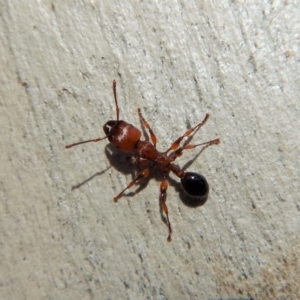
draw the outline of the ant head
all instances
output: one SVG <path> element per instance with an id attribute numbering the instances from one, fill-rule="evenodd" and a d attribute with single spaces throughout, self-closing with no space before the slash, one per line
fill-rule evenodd
<path id="1" fill-rule="evenodd" d="M 124 121 L 120 120 L 109 120 L 103 127 L 105 134 L 110 142 L 125 152 L 129 152 L 133 150 L 138 141 L 140 140 L 141 134 L 140 130 L 135 127 L 132 125 Z"/>
<path id="2" fill-rule="evenodd" d="M 193 197 L 202 198 L 207 198 L 209 191 L 209 186 L 205 177 L 197 173 L 191 172 L 186 172 L 182 178 L 181 179 L 181 183 L 186 193 Z"/>

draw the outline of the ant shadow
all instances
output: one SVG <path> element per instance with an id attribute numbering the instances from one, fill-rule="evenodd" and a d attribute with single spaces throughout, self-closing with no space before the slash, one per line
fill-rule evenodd
<path id="1" fill-rule="evenodd" d="M 119 172 L 125 175 L 131 174 L 132 180 L 134 179 L 141 169 L 140 169 L 135 165 L 131 162 L 131 158 L 134 156 L 129 153 L 125 153 L 113 145 L 111 144 L 107 144 L 104 151 L 105 155 L 109 162 L 110 166 L 105 169 L 101 171 L 97 172 L 88 178 L 81 182 L 71 187 L 72 191 L 77 189 L 83 186 L 96 177 L 104 174 L 112 167 Z M 123 195 L 126 196 L 133 196 L 146 187 L 148 183 L 152 176 L 148 176 L 149 180 L 141 180 L 134 184 L 140 186 L 133 192 L 129 192 Z"/>
<path id="2" fill-rule="evenodd" d="M 133 191 L 128 190 L 123 196 L 132 197 L 137 194 L 148 186 L 150 180 L 154 178 L 156 182 L 161 182 L 163 178 L 163 173 L 156 165 L 150 162 L 148 165 L 139 166 L 138 164 L 134 164 L 131 159 L 134 157 L 133 153 L 125 153 L 113 145 L 111 144 L 106 144 L 104 153 L 109 162 L 110 166 L 105 169 L 94 174 L 82 182 L 75 185 L 71 188 L 72 191 L 81 187 L 96 177 L 104 174 L 112 167 L 122 174 L 126 175 L 131 174 L 131 181 L 136 177 L 139 172 L 148 167 L 151 171 L 148 177 L 142 179 L 136 182 L 134 186 L 138 187 Z M 184 190 L 180 182 L 172 178 L 168 173 L 167 178 L 169 184 L 179 193 L 179 197 L 183 204 L 191 208 L 195 208 L 204 205 L 207 200 L 207 196 L 200 198 L 189 196 Z M 182 171 L 188 169 L 197 159 L 208 146 L 209 145 L 204 145 L 197 154 L 182 167 Z M 160 190 L 159 185 L 158 187 L 159 209 L 162 221 L 167 225 L 168 224 L 167 219 L 163 211 L 161 203 Z M 142 130 L 146 140 L 150 140 L 147 132 L 142 125 Z M 192 139 L 194 135 L 188 137 L 184 144 L 185 147 Z"/>
<path id="3" fill-rule="evenodd" d="M 109 162 L 111 167 L 112 167 L 116 170 L 124 175 L 130 174 L 132 180 L 143 170 L 150 166 L 146 165 L 144 166 L 140 166 L 132 162 L 132 157 L 134 157 L 134 153 L 128 152 L 130 153 L 125 153 L 113 145 L 108 143 L 105 148 L 105 154 Z M 132 197 L 137 194 L 148 186 L 149 181 L 154 178 L 157 182 L 159 179 L 157 172 L 150 172 L 149 176 L 138 181 L 134 185 L 131 189 L 135 186 L 137 188 L 133 191 L 129 189 L 124 195 L 124 196 L 128 197 Z"/>
<path id="4" fill-rule="evenodd" d="M 72 191 L 79 188 L 90 181 L 91 180 L 98 176 L 103 175 L 107 170 L 111 168 L 111 166 L 109 166 L 109 167 L 102 171 L 98 172 L 97 172 L 93 175 L 82 182 L 76 185 L 74 185 L 71 187 L 71 191 Z"/>

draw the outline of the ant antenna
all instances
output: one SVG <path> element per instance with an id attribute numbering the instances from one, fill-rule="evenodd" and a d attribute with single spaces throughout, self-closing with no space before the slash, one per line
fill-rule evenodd
<path id="1" fill-rule="evenodd" d="M 66 149 L 71 148 L 71 147 L 86 143 L 93 142 L 98 142 L 108 137 L 106 136 L 102 138 L 93 139 L 85 141 L 75 143 L 68 145 L 65 146 Z"/>
<path id="2" fill-rule="evenodd" d="M 117 100 L 116 89 L 116 80 L 113 80 L 113 90 L 114 96 L 116 107 L 116 111 L 117 121 L 119 121 L 119 109 Z"/>
<path id="3" fill-rule="evenodd" d="M 75 143 L 68 145 L 65 146 L 66 149 L 71 148 L 71 147 L 86 143 L 93 142 L 98 142 L 102 140 L 107 138 L 107 136 L 106 136 L 102 138 L 93 139 L 85 141 Z M 116 89 L 116 80 L 113 80 L 113 88 L 114 98 L 116 106 L 116 111 L 117 121 L 119 121 L 119 109 L 117 100 Z"/>

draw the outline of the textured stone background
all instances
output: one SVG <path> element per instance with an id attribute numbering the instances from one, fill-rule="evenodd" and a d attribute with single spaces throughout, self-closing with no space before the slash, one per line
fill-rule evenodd
<path id="1" fill-rule="evenodd" d="M 300 94 L 300 10 L 299 1 L 161 1 L 132 1 L 0 1 L 1 76 L 0 95 L 1 164 L 0 185 L 1 200 L 0 255 L 0 299 L 295 299 L 300 297 L 299 283 L 300 173 Z M 197 134 L 194 140 L 199 143 L 219 136 L 223 143 L 205 150 L 187 169 L 204 173 L 211 186 L 210 198 L 204 206 L 190 209 L 181 202 L 186 198 L 173 180 L 168 191 L 168 204 L 174 232 L 172 243 L 166 241 L 167 229 L 161 218 L 158 200 L 160 173 L 155 171 L 146 186 L 142 185 L 139 194 L 130 193 L 115 205 L 112 199 L 131 180 L 134 170 L 125 156 L 103 142 L 65 150 L 63 145 L 81 140 L 103 136 L 102 126 L 107 120 L 116 118 L 111 83 L 116 78 L 122 118 L 140 127 L 136 109 L 140 107 L 159 139 L 158 149 L 163 150 L 187 128 L 201 121 L 207 111 L 211 114 L 210 120 Z M 182 167 L 196 157 L 199 151 L 188 151 L 177 161 Z"/>

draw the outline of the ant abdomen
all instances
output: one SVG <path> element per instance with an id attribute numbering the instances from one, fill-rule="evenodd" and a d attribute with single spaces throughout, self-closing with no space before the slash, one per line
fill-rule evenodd
<path id="1" fill-rule="evenodd" d="M 207 197 L 209 190 L 209 186 L 207 182 L 207 181 L 203 175 L 193 172 L 186 172 L 182 178 L 181 179 L 181 183 L 184 189 L 187 194 L 193 197 L 201 198 L 203 197 Z"/>

